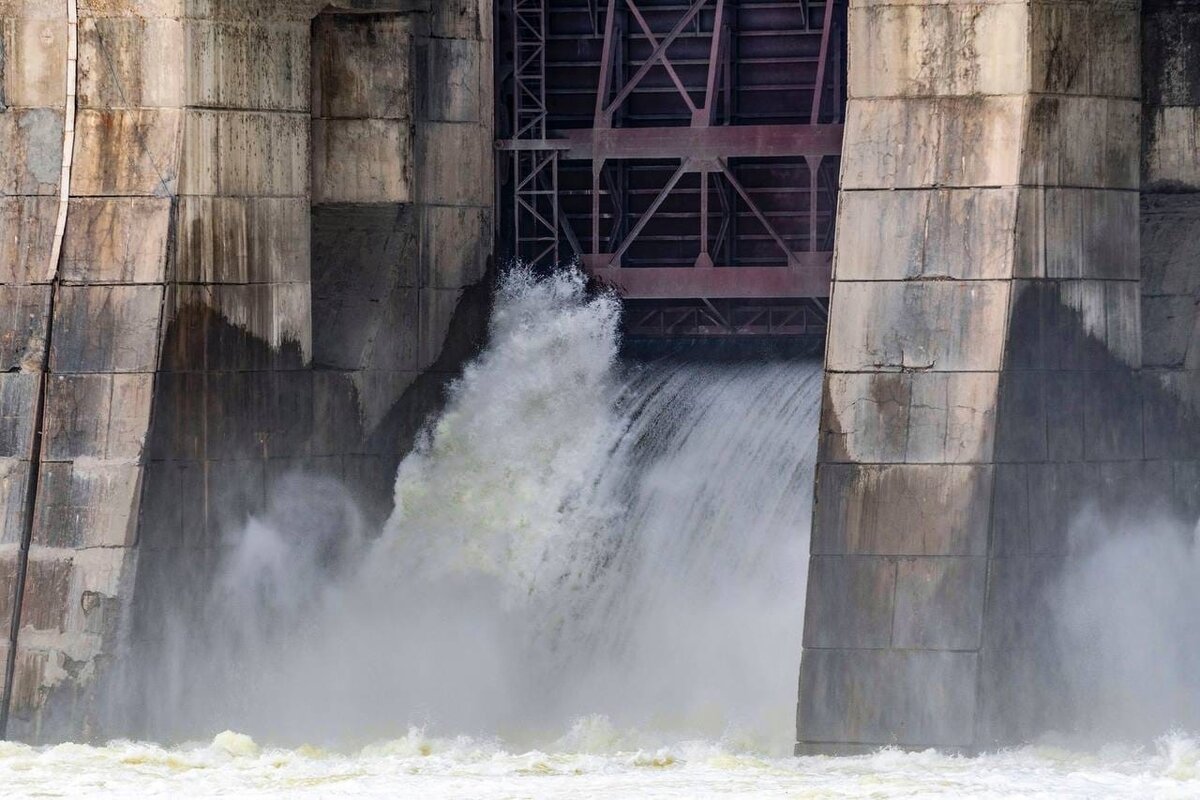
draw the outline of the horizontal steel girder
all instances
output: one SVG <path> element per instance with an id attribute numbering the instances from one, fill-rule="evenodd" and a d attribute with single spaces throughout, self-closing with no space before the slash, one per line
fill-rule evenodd
<path id="1" fill-rule="evenodd" d="M 497 149 L 559 150 L 560 158 L 585 160 L 678 158 L 692 160 L 700 164 L 722 158 L 795 156 L 835 156 L 841 154 L 843 125 L 747 125 L 737 126 L 595 129 L 569 130 L 562 138 L 543 140 L 503 140 L 496 143 Z"/>
<path id="2" fill-rule="evenodd" d="M 800 265 L 788 267 L 632 267 L 628 268 L 612 267 L 587 268 L 588 273 L 603 283 L 616 289 L 626 299 L 731 299 L 828 297 L 831 277 L 831 254 L 827 253 L 799 254 L 803 261 Z"/>

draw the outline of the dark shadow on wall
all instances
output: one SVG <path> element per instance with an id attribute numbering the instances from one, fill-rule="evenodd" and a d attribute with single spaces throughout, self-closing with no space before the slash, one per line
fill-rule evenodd
<path id="1" fill-rule="evenodd" d="M 166 741 L 214 734 L 183 713 L 197 699 L 189 696 L 189 674 L 204 665 L 188 663 L 177 654 L 202 652 L 201 641 L 180 649 L 178 637 L 204 634 L 202 615 L 229 538 L 259 514 L 278 514 L 271 501 L 286 487 L 293 492 L 297 480 L 308 481 L 312 491 L 342 498 L 332 504 L 312 496 L 311 514 L 327 516 L 322 535 L 332 537 L 326 552 L 336 562 L 341 523 L 353 515 L 368 533 L 377 531 L 390 512 L 395 469 L 430 415 L 440 408 L 447 385 L 482 344 L 492 293 L 490 276 L 463 291 L 439 357 L 424 371 L 413 376 L 373 422 L 364 418 L 364 393 L 373 387 L 360 370 L 305 366 L 299 345 L 292 341 L 277 349 L 207 307 L 190 304 L 179 309 L 166 334 L 163 370 L 158 377 L 139 531 L 137 576 L 127 634 L 121 648 L 120 664 L 100 689 L 104 735 L 139 736 Z M 314 283 L 314 329 L 329 329 L 324 296 Z M 376 336 L 382 347 L 405 331 L 385 325 Z M 328 510 L 344 500 L 347 511 Z"/>
<path id="2" fill-rule="evenodd" d="M 1114 675 L 1112 680 L 1097 680 L 1097 672 L 1139 648 L 1139 632 L 1125 629 L 1133 618 L 1104 613 L 1115 589 L 1127 591 L 1132 604 L 1142 603 L 1164 579 L 1152 564 L 1131 563 L 1121 576 L 1122 586 L 1105 585 L 1107 577 L 1088 574 L 1115 543 L 1172 538 L 1187 550 L 1200 512 L 1200 417 L 1153 373 L 1131 368 L 1088 331 L 1081 313 L 1068 302 L 1069 282 L 1032 281 L 1015 284 L 1004 371 L 1001 375 L 995 446 L 996 458 L 976 742 L 981 749 L 1022 742 L 1053 732 L 1107 741 L 1164 733 L 1174 725 L 1200 725 L 1200 676 L 1188 687 L 1173 687 L 1190 695 L 1185 703 L 1176 703 L 1174 719 L 1132 719 L 1117 708 L 1131 697 L 1155 694 L 1155 686 Z M 1181 637 L 1200 626 L 1194 617 L 1164 620 Z M 1166 654 L 1145 652 L 1147 663 Z"/>
<path id="3" fill-rule="evenodd" d="M 312 208 L 312 281 L 313 361 L 317 370 L 415 372 L 419 359 L 419 263 L 418 209 L 408 203 L 319 205 Z"/>
<path id="4" fill-rule="evenodd" d="M 1180 180 L 1180 170 L 1188 161 L 1186 135 L 1168 121 L 1168 115 L 1174 113 L 1176 121 L 1189 108 L 1200 107 L 1200 5 L 1192 0 L 1144 0 L 1141 4 L 1142 74 L 1142 195 L 1196 192 L 1200 187 L 1187 179 Z M 1180 161 L 1152 166 L 1155 154 L 1169 153 L 1173 148 L 1180 152 Z"/>

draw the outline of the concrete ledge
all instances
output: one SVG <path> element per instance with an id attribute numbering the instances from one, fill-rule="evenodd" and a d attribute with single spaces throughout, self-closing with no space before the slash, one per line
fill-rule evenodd
<path id="1" fill-rule="evenodd" d="M 80 459 L 73 462 L 48 463 L 43 466 L 34 519 L 33 542 L 38 545 L 59 548 L 117 547 L 132 547 L 136 537 L 141 467 L 128 461 L 106 462 L 89 459 Z"/>
<path id="2" fill-rule="evenodd" d="M 1138 190 L 1141 184 L 1139 161 L 1141 105 L 1137 100 L 1033 94 L 1028 99 L 1020 175 L 1020 183 L 1029 186 L 1068 186 Z"/>
<path id="3" fill-rule="evenodd" d="M 152 399 L 153 374 L 134 374 L 128 375 L 95 374 L 91 375 L 56 375 L 48 381 L 46 404 L 46 426 L 43 460 L 68 461 L 83 458 L 105 461 L 136 460 L 141 456 L 147 433 Z"/>
<path id="4" fill-rule="evenodd" d="M 5 244 L 0 250 L 0 284 L 29 284 L 46 282 L 49 272 L 49 261 L 52 248 L 55 223 L 58 207 L 58 198 L 47 196 L 28 196 L 0 197 L 0 241 Z"/>
<path id="5" fill-rule="evenodd" d="M 1123 280 L 1137 280 L 1139 276 L 1139 193 L 1133 191 L 1071 188 L 1038 187 L 1020 189 L 1017 222 L 1017 253 L 1012 265 L 1012 277 L 1047 278 L 1085 278 Z"/>
<path id="6" fill-rule="evenodd" d="M 308 281 L 310 276 L 310 203 L 304 198 L 184 196 L 178 199 L 175 258 L 176 278 L 179 282 L 216 284 L 287 283 Z"/>
<path id="7" fill-rule="evenodd" d="M 841 192 L 838 212 L 839 218 L 855 223 L 854 233 L 839 238 L 835 278 L 840 281 L 875 280 L 908 280 L 920 278 L 951 278 L 961 280 L 990 280 L 1008 278 L 1012 273 L 1017 210 L 1017 189 L 1008 188 L 925 189 Z"/>
<path id="8" fill-rule="evenodd" d="M 171 224 L 171 202 L 170 198 L 131 197 L 127 198 L 77 198 L 70 200 L 59 274 L 65 282 L 97 284 L 159 283 L 164 282 L 167 264 L 167 247 Z"/>
<path id="9" fill-rule="evenodd" d="M 294 113 L 203 110 L 188 109 L 184 114 L 183 165 L 179 180 L 179 195 L 210 195 L 304 197 L 309 196 L 309 116 Z"/>
<path id="10" fill-rule="evenodd" d="M 1013 369 L 1109 370 L 1119 367 L 1135 368 L 1141 366 L 1141 348 L 1140 297 L 1137 283 L 1130 281 L 1021 281 L 1012 281 L 1009 338 L 1007 343 L 1006 368 Z"/>
<path id="11" fill-rule="evenodd" d="M 50 369 L 57 373 L 149 373 L 156 369 L 159 344 L 159 326 L 163 305 L 164 288 L 152 284 L 137 286 L 63 286 L 59 290 L 55 314 L 55 329 L 50 351 Z"/>
<path id="12" fill-rule="evenodd" d="M 7 372 L 37 372 L 43 367 L 50 298 L 50 287 L 44 284 L 27 286 L 0 285 L 0 326 L 8 335 L 0 338 L 0 370 Z"/>
<path id="13" fill-rule="evenodd" d="M 29 460 L 32 456 L 32 450 L 35 409 L 38 395 L 40 379 L 36 373 L 7 373 L 0 373 L 0 458 Z"/>
<path id="14" fill-rule="evenodd" d="M 987 557 L 911 557 L 898 560 L 891 646 L 903 650 L 978 650 L 981 642 L 987 570 Z"/>
<path id="15" fill-rule="evenodd" d="M 313 151 L 312 158 L 313 202 L 320 204 L 343 203 L 406 203 L 414 200 L 412 181 L 413 157 L 409 123 L 399 120 L 365 119 L 317 119 L 312 122 Z"/>
<path id="16" fill-rule="evenodd" d="M 1148 191 L 1200 191 L 1200 106 L 1147 108 L 1144 122 L 1146 147 L 1143 154 L 1144 189 Z"/>
<path id="17" fill-rule="evenodd" d="M 79 23 L 78 104 L 80 108 L 103 109 L 126 108 L 175 108 L 186 104 L 186 71 L 182 68 L 187 46 L 184 22 L 180 19 L 128 17 L 82 18 Z"/>
<path id="18" fill-rule="evenodd" d="M 0 113 L 0 152 L 5 154 L 4 163 L 6 168 L 0 178 L 0 196 L 23 195 L 54 195 L 58 193 L 61 176 L 64 116 L 61 108 L 10 108 Z"/>
<path id="19" fill-rule="evenodd" d="M 0 106 L 62 108 L 66 92 L 64 66 L 67 55 L 67 27 L 65 23 L 65 8 L 60 6 L 52 17 L 41 17 L 30 15 L 25 8 L 14 9 L 11 16 L 0 13 L 0 67 Z"/>
<path id="20" fill-rule="evenodd" d="M 492 174 L 494 154 L 492 139 L 486 126 L 469 123 L 430 122 L 420 126 L 418 137 L 418 165 L 415 171 L 418 177 L 418 200 L 428 204 L 486 207 L 491 206 L 494 189 L 490 181 L 479 181 L 479 176 Z"/>
<path id="21" fill-rule="evenodd" d="M 332 119 L 413 119 L 413 34 L 411 21 L 403 17 L 384 18 L 322 15 L 314 22 L 312 59 L 313 73 L 311 108 L 314 117 Z"/>
<path id="22" fill-rule="evenodd" d="M 843 190 L 890 188 L 1005 186 L 1018 184 L 1020 174 L 1020 146 L 1024 133 L 1025 99 L 1021 96 L 859 99 L 848 105 L 844 139 L 841 184 Z"/>

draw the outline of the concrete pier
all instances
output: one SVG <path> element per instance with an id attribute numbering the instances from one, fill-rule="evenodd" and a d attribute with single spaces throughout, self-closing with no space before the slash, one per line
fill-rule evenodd
<path id="1" fill-rule="evenodd" d="M 1148 378 L 1194 410 L 1200 407 L 1200 287 L 1200 8 L 1195 3 L 1147 1 L 1143 15 L 1143 116 L 1141 230 L 1143 365 Z M 1196 432 L 1173 423 L 1169 414 L 1163 443 L 1172 458 L 1185 460 L 1196 457 Z"/>
<path id="2" fill-rule="evenodd" d="M 1159 507 L 1195 516 L 1196 457 L 1195 374 L 1188 371 L 1200 254 L 1189 196 L 1163 193 L 1194 190 L 1196 70 L 1195 6 L 1146 7 L 1144 52 L 1136 3 L 860 3 L 851 3 L 848 111 L 798 715 L 798 752 L 853 752 L 884 745 L 977 749 L 1015 742 L 1048 729 L 1067 730 L 1084 710 L 1062 690 L 1044 591 L 1069 556 L 1068 529 L 1089 503 L 1112 515 Z"/>
<path id="3" fill-rule="evenodd" d="M 0 664 L 13 654 L 7 735 L 32 741 L 99 734 L 105 674 L 134 631 L 140 647 L 151 646 L 168 611 L 185 609 L 219 552 L 219 532 L 260 508 L 275 478 L 303 469 L 344 478 L 375 509 L 386 505 L 396 461 L 439 393 L 437 388 L 481 331 L 487 291 L 463 305 L 464 288 L 482 281 L 491 253 L 491 5 L 486 0 L 341 2 L 305 0 L 10 0 L 0 3 L 0 243 L 0 297 L 4 310 L 2 534 L 0 538 Z M 63 255 L 53 258 L 66 127 L 74 127 Z"/>

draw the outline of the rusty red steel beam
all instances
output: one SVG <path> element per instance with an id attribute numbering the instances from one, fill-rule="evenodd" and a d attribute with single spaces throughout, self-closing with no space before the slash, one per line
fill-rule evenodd
<path id="1" fill-rule="evenodd" d="M 736 299 L 810 297 L 828 297 L 831 275 L 832 253 L 797 253 L 797 265 L 786 267 L 736 267 L 720 266 L 708 268 L 685 267 L 586 267 L 588 273 L 603 283 L 612 286 L 626 299 Z"/>
<path id="2" fill-rule="evenodd" d="M 598 127 L 610 127 L 612 113 L 637 87 L 640 82 L 654 65 L 663 57 L 667 50 L 691 20 L 711 0 L 696 0 L 654 49 L 650 56 L 621 89 L 613 100 L 598 111 L 594 125 Z M 605 77 L 601 75 L 601 91 L 598 96 L 604 94 Z M 607 49 L 609 36 L 606 30 L 605 45 Z"/>
<path id="3" fill-rule="evenodd" d="M 714 20 L 707 71 L 704 105 L 699 115 L 693 113 L 693 126 L 709 126 L 715 121 L 716 107 L 715 99 L 717 78 L 720 61 L 720 53 L 723 34 L 725 0 L 718 0 Z"/>
<path id="4" fill-rule="evenodd" d="M 767 232 L 772 237 L 789 260 L 789 264 L 794 263 L 796 256 L 780 233 L 775 228 L 758 206 L 748 192 L 742 185 L 724 160 L 718 160 L 718 166 L 725 177 L 742 198 L 747 206 Z M 810 232 L 810 241 L 815 235 L 815 229 Z"/>
<path id="5" fill-rule="evenodd" d="M 823 18 L 822 35 L 818 62 L 818 66 L 811 111 L 810 122 L 815 125 L 819 123 L 819 118 L 824 88 L 826 67 L 829 55 L 833 0 L 827 0 L 823 10 Z"/>
<path id="6" fill-rule="evenodd" d="M 631 231 L 627 234 L 622 242 L 613 252 L 612 259 L 619 259 L 652 217 L 678 182 L 681 177 L 688 172 L 688 163 L 686 158 L 678 167 L 644 213 L 639 218 Z"/>
<path id="7" fill-rule="evenodd" d="M 560 150 L 560 158 L 587 160 L 689 158 L 695 160 L 714 160 L 720 158 L 797 156 L 835 156 L 841 154 L 843 125 L 745 125 L 741 126 L 587 129 L 564 131 L 563 137 L 535 142 L 528 140 L 517 143 L 507 140 L 498 142 L 497 147 L 504 150 L 524 148 Z M 697 171 L 703 165 L 695 164 Z"/>
<path id="8" fill-rule="evenodd" d="M 694 116 L 698 110 L 689 92 L 678 75 L 665 51 L 659 60 L 673 82 L 682 98 Z M 659 43 L 652 29 L 645 19 L 634 0 L 626 0 L 627 6 L 652 46 L 657 48 Z"/>

